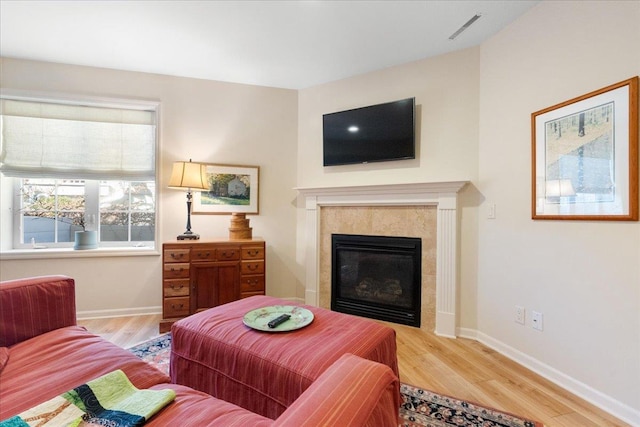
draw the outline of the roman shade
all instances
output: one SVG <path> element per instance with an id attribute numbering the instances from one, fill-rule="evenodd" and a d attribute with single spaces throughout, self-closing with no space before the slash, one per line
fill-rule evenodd
<path id="1" fill-rule="evenodd" d="M 144 181 L 155 180 L 156 118 L 155 108 L 116 108 L 86 105 L 73 105 L 64 103 L 2 99 L 0 112 L 2 131 L 0 158 L 0 172 L 7 176 L 37 178 L 116 180 L 137 180 Z"/>

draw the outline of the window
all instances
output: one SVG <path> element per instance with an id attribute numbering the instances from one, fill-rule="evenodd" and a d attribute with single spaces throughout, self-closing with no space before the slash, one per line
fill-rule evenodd
<path id="1" fill-rule="evenodd" d="M 75 232 L 83 229 L 98 230 L 99 247 L 154 246 L 156 231 L 156 197 L 155 160 L 157 147 L 156 126 L 156 105 L 95 103 L 42 100 L 3 98 L 1 102 L 2 136 L 0 158 L 3 190 L 10 186 L 12 194 L 12 247 L 18 249 L 36 246 L 57 247 L 73 247 Z M 8 246 L 3 236 L 3 250 Z"/>
<path id="2" fill-rule="evenodd" d="M 28 247 L 33 245 L 66 246 L 68 242 L 74 242 L 74 232 L 84 230 L 99 230 L 99 236 L 102 246 L 122 246 L 124 242 L 130 242 L 135 245 L 144 245 L 154 241 L 155 229 L 155 181 L 113 181 L 34 179 L 16 179 L 21 208 L 20 217 L 22 222 L 16 229 L 22 230 L 14 246 L 19 247 Z"/>

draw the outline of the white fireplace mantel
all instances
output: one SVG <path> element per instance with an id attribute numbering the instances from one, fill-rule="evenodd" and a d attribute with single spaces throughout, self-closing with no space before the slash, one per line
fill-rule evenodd
<path id="1" fill-rule="evenodd" d="M 305 223 L 306 242 L 305 253 L 306 274 L 305 281 L 305 300 L 307 304 L 318 306 L 319 282 L 319 235 L 320 207 L 325 206 L 413 206 L 428 205 L 437 206 L 436 317 L 435 333 L 442 336 L 455 337 L 457 320 L 457 273 L 458 269 L 457 234 L 459 228 L 457 208 L 458 193 L 469 181 L 443 182 L 332 187 L 296 188 L 305 201 L 306 216 Z"/>

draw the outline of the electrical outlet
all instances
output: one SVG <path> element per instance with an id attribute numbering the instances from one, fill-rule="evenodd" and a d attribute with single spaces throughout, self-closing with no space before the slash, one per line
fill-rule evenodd
<path id="1" fill-rule="evenodd" d="M 544 330 L 543 329 L 543 314 L 539 312 L 533 310 L 532 315 L 532 325 L 533 329 L 540 331 Z"/>
<path id="2" fill-rule="evenodd" d="M 515 322 L 524 325 L 525 323 L 525 308 L 521 306 L 515 306 Z"/>

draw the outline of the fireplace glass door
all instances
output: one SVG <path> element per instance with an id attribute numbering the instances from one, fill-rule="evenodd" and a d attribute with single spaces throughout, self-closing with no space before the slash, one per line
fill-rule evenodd
<path id="1" fill-rule="evenodd" d="M 421 239 L 417 238 L 332 234 L 332 284 L 331 309 L 335 311 L 420 327 L 421 288 Z"/>

